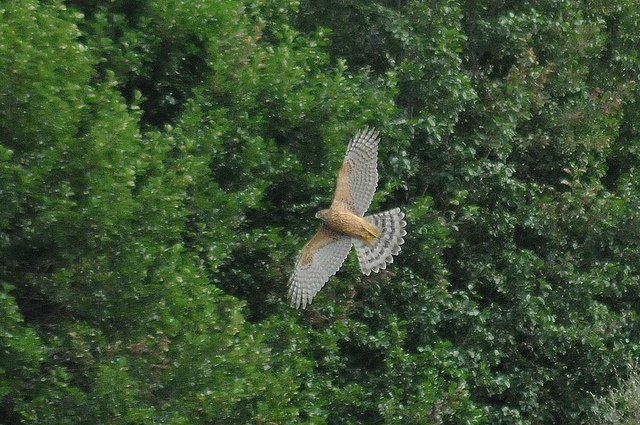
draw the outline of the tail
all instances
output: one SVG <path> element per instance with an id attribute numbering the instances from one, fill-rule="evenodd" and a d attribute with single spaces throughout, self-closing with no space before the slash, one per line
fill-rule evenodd
<path id="1" fill-rule="evenodd" d="M 397 255 L 401 249 L 400 245 L 404 243 L 403 237 L 406 233 L 405 229 L 406 223 L 403 219 L 404 215 L 398 207 L 391 210 L 365 217 L 366 220 L 381 229 L 380 233 L 371 245 L 362 240 L 354 239 L 354 246 L 358 257 L 361 270 L 365 275 L 369 275 L 372 271 L 377 273 L 381 269 L 385 269 L 387 265 L 393 262 L 393 255 Z"/>

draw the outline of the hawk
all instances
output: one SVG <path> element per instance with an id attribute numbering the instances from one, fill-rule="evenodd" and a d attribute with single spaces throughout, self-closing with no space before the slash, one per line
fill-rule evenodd
<path id="1" fill-rule="evenodd" d="M 372 127 L 358 132 L 348 145 L 345 157 L 338 174 L 335 194 L 330 208 L 319 211 L 316 216 L 322 223 L 320 229 L 302 249 L 289 282 L 288 296 L 292 306 L 305 308 L 330 277 L 339 270 L 353 245 L 356 251 L 362 273 L 368 275 L 372 272 L 377 272 L 393 262 L 393 256 L 400 252 L 406 233 L 405 228 L 404 213 L 398 208 L 367 216 L 363 216 L 372 201 L 378 182 L 377 161 L 379 134 Z"/>

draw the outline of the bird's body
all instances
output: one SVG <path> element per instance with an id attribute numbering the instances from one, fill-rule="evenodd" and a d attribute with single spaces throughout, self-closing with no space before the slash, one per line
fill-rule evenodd
<path id="1" fill-rule="evenodd" d="M 304 308 L 329 279 L 342 265 L 353 245 L 356 250 L 362 272 L 367 275 L 385 268 L 400 251 L 400 245 L 404 242 L 405 228 L 404 214 L 397 208 L 369 216 L 363 216 L 372 200 L 377 184 L 377 163 L 378 133 L 371 129 L 358 132 L 348 145 L 346 155 L 339 172 L 333 201 L 330 208 L 319 211 L 316 215 L 322 222 L 322 226 L 311 240 L 302 249 L 289 283 L 289 297 L 292 305 Z"/>
<path id="2" fill-rule="evenodd" d="M 377 237 L 380 233 L 380 229 L 363 218 L 349 211 L 337 208 L 320 210 L 316 216 L 320 219 L 329 229 L 339 233 L 359 239 L 369 244 L 374 244 Z"/>

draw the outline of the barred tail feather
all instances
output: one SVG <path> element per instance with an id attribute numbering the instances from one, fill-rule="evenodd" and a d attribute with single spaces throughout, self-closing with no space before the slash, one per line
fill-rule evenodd
<path id="1" fill-rule="evenodd" d="M 365 217 L 365 220 L 373 224 L 381 230 L 373 245 L 361 240 L 354 239 L 354 246 L 358 257 L 361 270 L 365 275 L 369 275 L 372 271 L 376 273 L 381 269 L 385 269 L 387 265 L 393 262 L 393 256 L 398 254 L 404 241 L 403 236 L 406 235 L 405 226 L 404 215 L 398 207 L 391 210 Z"/>

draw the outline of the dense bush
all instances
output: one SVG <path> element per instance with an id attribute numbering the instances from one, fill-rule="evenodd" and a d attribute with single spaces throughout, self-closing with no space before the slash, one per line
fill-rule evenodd
<path id="1" fill-rule="evenodd" d="M 0 416 L 4 423 L 154 423 L 476 424 L 587 423 L 605 402 L 593 403 L 620 380 L 625 403 L 633 396 L 624 381 L 640 351 L 640 249 L 638 92 L 640 7 L 631 1 L 595 2 L 560 1 L 510 2 L 332 1 L 55 1 L 15 0 L 0 7 Z M 286 284 L 298 250 L 318 225 L 312 214 L 330 201 L 345 144 L 355 131 L 370 124 L 380 129 L 379 189 L 371 209 L 399 206 L 406 212 L 409 232 L 401 255 L 388 271 L 369 277 L 361 275 L 353 256 L 304 312 L 286 305 Z"/>
<path id="2" fill-rule="evenodd" d="M 640 400 L 640 378 L 636 369 L 632 371 L 631 375 L 623 382 L 617 382 L 620 388 L 613 388 L 607 393 L 595 399 L 595 403 L 592 407 L 593 419 L 593 423 L 599 425 L 632 425 L 637 424 L 640 420 L 640 405 L 637 400 Z"/>

